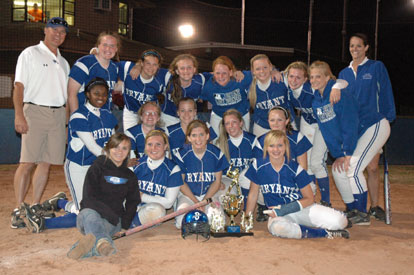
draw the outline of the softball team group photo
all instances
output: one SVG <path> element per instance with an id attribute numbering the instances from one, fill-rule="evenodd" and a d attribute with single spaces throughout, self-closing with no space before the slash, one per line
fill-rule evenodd
<path id="1" fill-rule="evenodd" d="M 187 53 L 178 54 L 167 68 L 162 68 L 163 57 L 157 50 L 149 49 L 137 54 L 136 61 L 120 60 L 121 38 L 115 33 L 101 32 L 90 54 L 78 59 L 71 68 L 58 50 L 69 31 L 67 21 L 56 16 L 47 22 L 44 30 L 45 38 L 37 45 L 26 48 L 18 57 L 14 85 L 15 130 L 22 138 L 20 159 L 13 181 L 15 204 L 11 212 L 10 228 L 33 233 L 32 240 L 56 230 L 78 229 L 79 233 L 72 246 L 64 247 L 67 258 L 75 260 L 112 257 L 128 252 L 117 248 L 116 236 L 208 199 L 213 202 L 173 218 L 174 235 L 186 237 L 193 234 L 205 242 L 210 236 L 211 217 L 207 214 L 217 208 L 223 213 L 222 197 L 233 180 L 226 174 L 229 169 L 239 169 L 238 181 L 243 197 L 242 222 L 251 232 L 261 231 L 276 239 L 309 239 L 313 238 L 344 239 L 329 242 L 351 241 L 354 237 L 353 229 L 370 231 L 371 220 L 385 222 L 379 162 L 382 151 L 391 133 L 390 123 L 397 119 L 392 88 L 386 67 L 383 63 L 369 58 L 371 48 L 366 35 L 357 32 L 349 37 L 349 52 L 353 61 L 336 76 L 332 72 L 328 61 L 316 60 L 309 65 L 295 60 L 284 69 L 280 69 L 262 52 L 251 57 L 249 70 L 238 70 L 228 56 L 218 56 L 212 63 L 211 72 L 199 72 L 197 58 Z M 67 187 L 49 198 L 43 199 L 52 165 L 62 167 Z M 199 109 L 203 102 L 211 107 L 208 119 Z M 119 107 L 112 100 L 122 96 L 123 105 Z M 113 110 L 122 110 L 122 116 L 117 119 Z M 256 236 L 241 238 L 254 242 Z M 332 199 L 334 193 L 338 200 L 334 203 Z M 135 239 L 131 239 L 129 245 L 134 246 Z M 30 187 L 33 193 L 27 196 Z"/>

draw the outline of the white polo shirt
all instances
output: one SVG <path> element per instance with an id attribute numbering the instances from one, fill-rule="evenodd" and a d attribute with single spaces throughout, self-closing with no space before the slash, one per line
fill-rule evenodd
<path id="1" fill-rule="evenodd" d="M 38 45 L 32 46 L 25 49 L 19 56 L 16 67 L 15 82 L 21 82 L 24 86 L 24 95 L 23 102 L 31 102 L 39 105 L 52 106 L 61 106 L 65 104 L 67 99 L 67 92 L 68 78 L 70 67 L 68 63 L 60 54 L 59 49 L 57 51 L 57 56 L 54 55 L 44 43 L 41 40 Z"/>

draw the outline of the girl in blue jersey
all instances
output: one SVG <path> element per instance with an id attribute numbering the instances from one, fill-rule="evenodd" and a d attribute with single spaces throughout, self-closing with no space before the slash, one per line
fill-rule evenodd
<path id="1" fill-rule="evenodd" d="M 217 133 L 219 132 L 219 125 L 225 111 L 229 109 L 236 109 L 242 114 L 244 122 L 244 129 L 248 130 L 250 124 L 249 103 L 247 96 L 247 91 L 252 79 L 251 74 L 247 73 L 244 74 L 244 78 L 241 82 L 237 82 L 234 78 L 234 76 L 236 69 L 232 61 L 227 56 L 221 56 L 214 60 L 212 67 L 213 71 L 213 78 L 207 81 L 202 91 L 201 96 L 202 100 L 206 100 L 212 104 L 212 110 L 210 118 L 210 123 L 214 131 Z"/>
<path id="2" fill-rule="evenodd" d="M 103 155 L 103 148 L 114 132 L 115 134 L 116 119 L 110 111 L 102 108 L 106 103 L 108 96 L 108 89 L 107 82 L 101 78 L 94 78 L 87 85 L 85 91 L 87 102 L 71 115 L 68 127 L 68 146 L 64 170 L 67 184 L 71 194 L 72 199 L 71 203 L 64 199 L 57 200 L 56 206 L 53 210 L 57 211 L 61 209 L 66 209 L 67 215 L 45 220 L 45 228 L 67 228 L 76 226 L 76 217 L 79 212 L 83 194 L 85 177 L 89 168 L 98 156 Z"/>
<path id="3" fill-rule="evenodd" d="M 145 139 L 147 134 L 151 131 L 155 129 L 161 130 L 160 125 L 160 120 L 161 112 L 160 108 L 157 103 L 152 101 L 148 101 L 142 105 L 138 111 L 139 123 L 131 128 L 124 131 L 126 135 L 131 138 L 131 161 L 135 161 L 144 155 L 145 145 Z"/>
<path id="4" fill-rule="evenodd" d="M 316 119 L 313 115 L 312 106 L 312 102 L 314 98 L 314 92 L 308 79 L 308 68 L 306 64 L 300 61 L 296 61 L 288 65 L 284 73 L 284 81 L 288 89 L 290 104 L 301 113 L 300 128 L 300 132 L 307 137 L 313 146 L 307 151 L 307 158 L 309 169 L 307 170 L 308 174 L 313 175 L 316 177 L 320 189 L 321 197 L 321 204 L 328 206 L 330 206 L 330 196 L 329 179 L 326 164 L 327 154 L 328 150 L 318 126 Z M 338 79 L 331 91 L 331 102 L 334 104 L 340 99 L 340 89 L 345 88 L 348 84 L 344 81 Z"/>
<path id="5" fill-rule="evenodd" d="M 121 46 L 121 42 L 117 33 L 107 32 L 103 32 L 99 34 L 96 45 L 98 51 L 94 54 L 84 56 L 77 60 L 70 72 L 68 86 L 68 102 L 70 113 L 74 112 L 87 101 L 84 91 L 87 84 L 92 79 L 96 77 L 102 78 L 107 82 L 109 89 L 108 101 L 104 108 L 110 110 L 112 107 L 112 95 L 116 83 L 118 79 L 118 66 L 112 59 L 119 61 L 119 57 L 118 52 Z"/>
<path id="6" fill-rule="evenodd" d="M 145 138 L 145 155 L 139 160 L 139 164 L 134 167 L 134 172 L 137 177 L 139 187 L 141 194 L 141 203 L 138 207 L 137 212 L 132 222 L 131 227 L 135 227 L 152 221 L 166 215 L 166 209 L 171 208 L 176 201 L 180 188 L 183 184 L 183 181 L 180 169 L 175 162 L 166 157 L 166 152 L 169 152 L 168 136 L 163 132 L 158 130 L 151 130 Z"/>
<path id="7" fill-rule="evenodd" d="M 314 197 L 310 186 L 311 178 L 301 166 L 290 157 L 289 142 L 285 133 L 278 130 L 272 130 L 265 136 L 263 156 L 254 161 L 246 173 L 246 177 L 251 180 L 249 195 L 246 211 L 248 214 L 247 220 L 252 213 L 255 207 L 259 192 L 263 194 L 267 209 L 265 212 L 270 217 L 268 221 L 268 229 L 271 234 L 278 237 L 299 239 L 302 238 L 340 237 L 349 238 L 349 232 L 343 229 L 348 225 L 347 219 L 343 213 L 334 209 L 314 203 Z"/>
<path id="8" fill-rule="evenodd" d="M 193 98 L 185 97 L 179 100 L 177 107 L 178 108 L 177 112 L 180 122 L 176 124 L 167 127 L 167 133 L 169 138 L 169 142 L 172 153 L 174 154 L 184 145 L 186 138 L 186 134 L 187 128 L 191 121 L 195 120 L 197 113 L 197 105 Z M 216 140 L 217 136 L 213 129 L 209 126 L 210 134 L 210 140 Z"/>
<path id="9" fill-rule="evenodd" d="M 370 225 L 370 216 L 366 214 L 367 200 L 367 185 L 363 172 L 369 163 L 383 146 L 388 138 L 390 133 L 390 126 L 388 121 L 381 113 L 369 111 L 366 109 L 360 108 L 357 101 L 349 91 L 342 92 L 340 101 L 336 104 L 332 106 L 329 101 L 329 94 L 334 82 L 334 77 L 327 62 L 315 61 L 310 67 L 310 79 L 313 89 L 315 89 L 315 98 L 312 104 L 313 110 L 323 136 L 331 154 L 336 159 L 332 166 L 332 171 L 335 182 L 347 207 L 350 219 L 354 224 L 365 225 Z"/>
<path id="10" fill-rule="evenodd" d="M 123 112 L 123 126 L 125 130 L 135 126 L 138 122 L 137 112 L 144 103 L 149 101 L 158 102 L 157 95 L 161 94 L 164 87 L 165 76 L 168 70 L 159 68 L 162 62 L 162 56 L 156 50 L 150 49 L 143 52 L 137 62 L 139 64 L 139 75 L 135 80 L 130 74 L 131 69 L 134 68 L 134 63 L 129 61 L 125 62 L 120 62 L 119 78 L 123 81 L 124 88 L 123 91 L 123 97 L 125 105 Z"/>
<path id="11" fill-rule="evenodd" d="M 251 181 L 244 176 L 254 158 L 254 153 L 253 151 L 257 142 L 256 136 L 243 130 L 243 120 L 241 115 L 236 109 L 229 109 L 223 114 L 223 118 L 220 124 L 220 135 L 216 143 L 226 157 L 233 169 L 238 168 L 239 170 L 239 184 L 241 188 L 242 195 L 244 196 L 244 207 L 246 206 L 247 198 Z M 224 190 L 227 191 L 230 184 L 231 184 L 232 180 L 226 176 L 226 170 L 222 178 L 225 188 Z"/>
<path id="12" fill-rule="evenodd" d="M 219 201 L 216 196 L 221 184 L 222 171 L 228 168 L 228 162 L 226 158 L 219 148 L 209 143 L 209 130 L 206 124 L 202 121 L 198 120 L 194 120 L 189 125 L 186 132 L 187 144 L 183 147 L 174 155 L 174 159 L 181 169 L 182 175 L 184 182 L 180 189 L 176 209 L 181 209 L 202 201 L 204 199 L 211 198 L 215 201 Z M 182 220 L 184 215 L 176 217 L 176 227 L 180 230 Z"/>
<path id="13" fill-rule="evenodd" d="M 296 161 L 307 171 L 307 151 L 313 146 L 306 137 L 299 132 L 294 130 L 291 125 L 291 118 L 290 114 L 287 110 L 280 106 L 276 106 L 271 109 L 268 114 L 268 122 L 271 130 L 280 130 L 286 133 L 287 136 L 290 143 L 290 151 L 292 159 Z M 263 158 L 263 150 L 264 140 L 266 135 L 263 135 L 258 138 L 258 142 L 255 150 L 256 158 Z"/>
<path id="14" fill-rule="evenodd" d="M 352 60 L 349 66 L 340 72 L 339 77 L 348 81 L 350 85 L 349 90 L 357 99 L 360 107 L 364 110 L 381 113 L 390 123 L 395 120 L 396 114 L 393 93 L 391 84 L 387 70 L 382 62 L 368 59 L 367 55 L 369 52 L 370 46 L 366 35 L 358 33 L 350 38 L 349 50 L 352 57 Z M 371 204 L 369 214 L 379 220 L 385 220 L 385 214 L 383 209 L 378 206 L 379 192 L 379 169 L 378 165 L 380 153 L 378 152 L 367 167 L 368 181 L 368 189 L 370 194 Z"/>
<path id="15" fill-rule="evenodd" d="M 250 106 L 253 110 L 253 132 L 256 136 L 260 136 L 268 132 L 270 129 L 268 121 L 268 114 L 270 109 L 276 106 L 281 106 L 290 111 L 292 115 L 294 114 L 293 109 L 288 101 L 287 87 L 281 82 L 276 82 L 271 79 L 272 75 L 271 74 L 273 66 L 269 58 L 263 54 L 259 54 L 250 59 L 251 71 L 254 77 L 250 87 L 248 97 L 249 95 Z"/>
<path id="16" fill-rule="evenodd" d="M 177 116 L 179 100 L 186 97 L 191 98 L 196 101 L 199 100 L 204 83 L 212 76 L 210 73 L 197 74 L 198 63 L 195 57 L 190 54 L 180 54 L 174 58 L 169 67 L 169 71 L 165 76 L 166 81 L 164 93 L 165 97 L 163 104 L 161 105 L 162 113 L 161 117 L 164 122 L 166 127 L 181 122 Z"/>
<path id="17" fill-rule="evenodd" d="M 276 106 L 271 109 L 268 114 L 268 120 L 271 130 L 279 130 L 283 131 L 287 135 L 290 145 L 290 152 L 291 158 L 297 162 L 307 171 L 307 152 L 312 146 L 308 139 L 299 132 L 294 130 L 290 123 L 291 119 L 290 113 L 282 107 Z M 264 141 L 266 133 L 258 138 L 257 145 L 255 149 L 255 154 L 256 158 L 263 158 L 263 151 Z M 259 197 L 258 206 L 258 210 L 257 221 L 267 221 L 267 216 L 263 214 L 264 207 L 261 196 Z M 313 181 L 311 184 L 314 185 Z"/>

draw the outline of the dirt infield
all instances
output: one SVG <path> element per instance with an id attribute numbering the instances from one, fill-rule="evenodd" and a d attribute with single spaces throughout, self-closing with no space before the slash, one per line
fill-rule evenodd
<path id="1" fill-rule="evenodd" d="M 118 253 L 107 258 L 97 257 L 79 261 L 68 259 L 65 254 L 80 235 L 76 229 L 48 230 L 39 234 L 33 234 L 24 229 L 10 229 L 10 215 L 15 203 L 12 181 L 16 165 L 0 165 L 0 212 L 1 216 L 0 223 L 1 232 L 0 241 L 0 274 L 115 274 L 414 274 L 414 204 L 412 196 L 414 192 L 414 166 L 390 166 L 390 173 L 392 204 L 392 226 L 373 220 L 370 226 L 355 226 L 349 230 L 351 234 L 351 239 L 317 239 L 291 240 L 272 237 L 268 232 L 264 223 L 255 223 L 254 237 L 234 238 L 213 238 L 206 242 L 192 238 L 183 240 L 171 221 L 161 225 L 116 241 Z M 61 166 L 51 168 L 50 180 L 44 195 L 46 198 L 62 190 L 68 193 Z M 331 192 L 333 206 L 340 209 L 344 207 L 335 188 Z M 26 200 L 31 200 L 31 189 Z"/>

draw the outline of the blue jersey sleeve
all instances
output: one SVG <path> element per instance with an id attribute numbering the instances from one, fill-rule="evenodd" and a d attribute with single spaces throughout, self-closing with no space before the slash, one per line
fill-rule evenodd
<path id="1" fill-rule="evenodd" d="M 160 68 L 157 73 L 156 76 L 161 82 L 164 85 L 162 86 L 167 86 L 168 82 L 169 79 L 166 79 L 166 76 L 169 71 L 167 70 L 169 69 L 161 68 Z M 162 92 L 162 88 L 161 91 L 159 92 Z"/>
<path id="2" fill-rule="evenodd" d="M 340 100 L 341 104 L 336 104 L 334 108 L 338 105 L 341 109 L 338 113 L 335 109 L 335 111 L 339 116 L 340 125 L 341 129 L 343 143 L 342 148 L 345 154 L 349 156 L 353 154 L 355 148 L 358 140 L 358 128 L 359 124 L 358 111 L 358 104 L 352 95 L 348 91 L 344 90 L 341 93 L 341 98 Z"/>
<path id="3" fill-rule="evenodd" d="M 178 165 L 175 165 L 170 175 L 167 180 L 167 185 L 169 188 L 172 187 L 177 187 L 183 185 L 182 173 L 181 170 Z"/>
<path id="4" fill-rule="evenodd" d="M 309 175 L 306 170 L 305 170 L 298 164 L 297 163 L 296 175 L 295 179 L 297 184 L 300 189 L 304 188 L 304 187 L 312 182 L 312 178 Z"/>
<path id="5" fill-rule="evenodd" d="M 258 183 L 257 174 L 257 162 L 255 159 L 252 164 L 250 166 L 245 174 L 245 177 L 251 181 L 255 183 Z"/>
<path id="6" fill-rule="evenodd" d="M 82 117 L 77 116 L 79 115 L 73 116 L 72 114 L 73 118 L 69 122 L 71 126 L 72 131 L 87 132 L 91 132 L 91 129 L 86 118 Z"/>
<path id="7" fill-rule="evenodd" d="M 118 63 L 118 70 L 119 68 L 118 75 L 119 79 L 120 79 L 125 82 L 126 79 L 130 71 L 135 65 L 135 63 L 128 61 L 121 61 L 119 62 Z"/>
<path id="8" fill-rule="evenodd" d="M 221 153 L 221 155 L 220 159 L 219 159 L 216 167 L 216 171 L 214 172 L 224 171 L 222 170 L 228 169 L 229 165 L 228 161 L 227 160 L 227 159 L 223 153 Z"/>
<path id="9" fill-rule="evenodd" d="M 379 92 L 378 96 L 379 104 L 379 112 L 385 116 L 388 121 L 392 122 L 396 117 L 396 113 L 393 93 L 391 84 L 387 70 L 385 66 L 382 62 L 378 61 L 375 68 L 378 79 L 378 83 Z"/>
<path id="10" fill-rule="evenodd" d="M 312 144 L 311 143 L 306 136 L 302 135 L 299 131 L 298 136 L 297 144 L 294 150 L 295 151 L 294 153 L 295 157 L 301 156 L 301 155 L 305 153 L 311 148 L 312 148 Z"/>

